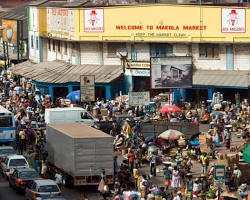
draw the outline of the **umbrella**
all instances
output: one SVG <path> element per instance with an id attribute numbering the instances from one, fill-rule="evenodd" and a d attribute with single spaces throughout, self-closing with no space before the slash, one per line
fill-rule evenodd
<path id="1" fill-rule="evenodd" d="M 153 145 L 152 145 L 148 147 L 148 152 L 154 152 L 159 148 L 157 146 Z"/>
<path id="2" fill-rule="evenodd" d="M 66 97 L 68 99 L 72 101 L 80 101 L 80 90 L 75 90 L 77 91 L 73 91 L 69 93 Z"/>
<path id="3" fill-rule="evenodd" d="M 219 116 L 217 117 L 224 115 L 224 112 L 218 111 L 216 111 L 211 114 L 213 117 Z"/>
<path id="4" fill-rule="evenodd" d="M 250 164 L 250 141 L 244 149 L 243 152 L 243 157 L 244 161 Z"/>
<path id="5" fill-rule="evenodd" d="M 176 130 L 170 129 L 168 130 L 167 130 L 160 134 L 158 137 L 163 139 L 170 140 L 177 140 L 181 137 L 180 136 L 184 135 L 184 134 Z"/>
<path id="6" fill-rule="evenodd" d="M 178 107 L 175 105 L 166 105 L 162 107 L 159 111 L 159 112 L 164 113 L 170 112 L 174 113 L 177 112 L 181 112 L 182 110 Z"/>

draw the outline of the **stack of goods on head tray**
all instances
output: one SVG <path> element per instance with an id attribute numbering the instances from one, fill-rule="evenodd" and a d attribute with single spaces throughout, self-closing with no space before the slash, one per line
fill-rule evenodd
<path id="1" fill-rule="evenodd" d="M 169 152 L 169 155 L 175 155 L 177 153 L 178 149 L 179 148 L 174 147 L 176 148 L 171 148 Z"/>
<path id="2" fill-rule="evenodd" d="M 199 135 L 200 146 L 201 152 L 206 152 L 208 151 L 209 143 L 211 136 L 207 133 L 203 133 Z"/>
<path id="3" fill-rule="evenodd" d="M 186 145 L 186 141 L 182 136 L 178 141 L 178 146 L 181 147 L 185 147 Z"/>
<path id="4" fill-rule="evenodd" d="M 106 108 L 102 108 L 101 111 L 101 115 L 103 116 L 107 116 L 108 114 L 108 109 Z"/>
<path id="5" fill-rule="evenodd" d="M 238 166 L 242 173 L 241 180 L 240 182 L 242 183 L 246 183 L 249 182 L 250 178 L 250 170 L 248 164 L 249 163 L 241 162 L 238 164 Z"/>

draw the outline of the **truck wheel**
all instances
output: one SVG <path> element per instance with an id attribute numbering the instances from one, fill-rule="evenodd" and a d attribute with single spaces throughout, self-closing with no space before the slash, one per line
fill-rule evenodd
<path id="1" fill-rule="evenodd" d="M 74 179 L 70 176 L 66 176 L 65 179 L 65 187 L 69 187 L 69 188 L 74 186 Z"/>

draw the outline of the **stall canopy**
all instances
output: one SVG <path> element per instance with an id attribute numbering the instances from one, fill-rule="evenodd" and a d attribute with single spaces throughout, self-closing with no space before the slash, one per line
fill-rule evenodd
<path id="1" fill-rule="evenodd" d="M 122 66 L 112 65 L 108 66 L 92 65 L 73 65 L 69 63 L 62 61 L 54 60 L 56 61 L 49 61 L 38 63 L 33 63 L 30 61 L 26 61 L 22 63 L 18 64 L 8 69 L 14 73 L 14 74 L 22 76 L 26 78 L 34 80 L 38 82 L 56 83 L 80 82 L 80 75 L 95 75 L 95 82 L 100 83 L 109 83 L 119 78 L 123 75 Z"/>
<path id="2" fill-rule="evenodd" d="M 193 85 L 218 86 L 222 87 L 241 88 L 247 89 L 249 84 L 249 78 L 250 76 L 249 71 L 245 70 L 239 70 L 241 71 L 233 70 L 195 70 L 193 76 Z"/>

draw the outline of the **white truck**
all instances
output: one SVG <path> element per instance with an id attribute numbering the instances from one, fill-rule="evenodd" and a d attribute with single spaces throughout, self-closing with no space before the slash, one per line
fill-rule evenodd
<path id="1" fill-rule="evenodd" d="M 73 123 L 77 122 L 86 124 L 92 126 L 97 119 L 93 117 L 91 113 L 90 113 L 86 110 L 80 107 L 72 107 L 68 108 L 51 108 L 45 109 L 45 120 L 46 124 L 56 124 Z"/>
<path id="2" fill-rule="evenodd" d="M 84 124 L 78 123 L 72 123 L 70 124 L 48 124 L 46 132 L 48 140 L 47 144 L 48 156 L 47 160 L 48 162 L 48 173 L 52 175 L 60 171 L 63 176 L 65 181 L 65 185 L 70 186 L 97 185 L 99 184 L 101 171 L 103 168 L 105 171 L 108 184 L 113 184 L 113 172 L 114 174 L 113 161 L 114 156 L 113 147 L 113 137 L 101 131 Z"/>

